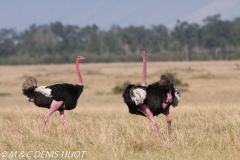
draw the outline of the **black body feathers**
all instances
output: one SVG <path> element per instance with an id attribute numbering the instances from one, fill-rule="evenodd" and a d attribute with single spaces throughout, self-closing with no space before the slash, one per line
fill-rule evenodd
<path id="1" fill-rule="evenodd" d="M 166 106 L 168 107 L 164 108 L 162 106 L 163 102 L 165 101 L 167 97 L 167 92 L 168 94 L 169 90 L 171 91 L 172 99 L 175 97 L 174 93 L 175 89 L 174 89 L 173 85 L 168 86 L 160 86 L 158 82 L 152 84 L 147 87 L 147 95 L 146 104 L 152 112 L 154 116 L 164 112 L 164 111 L 170 107 L 171 103 Z"/>
<path id="2" fill-rule="evenodd" d="M 64 83 L 63 84 L 59 84 L 51 85 L 44 88 L 49 89 L 51 89 L 51 96 L 47 96 L 40 92 L 34 90 L 38 87 L 37 86 L 33 86 L 29 88 L 23 87 L 23 94 L 27 96 L 29 99 L 29 101 L 33 100 L 34 104 L 39 107 L 50 108 L 51 104 L 53 100 L 59 101 L 63 101 L 65 105 L 65 110 L 71 110 L 75 108 L 79 97 L 83 91 L 83 85 L 76 85 Z"/>
<path id="3" fill-rule="evenodd" d="M 137 88 L 137 87 L 146 89 L 147 96 L 144 102 L 148 107 L 153 114 L 155 116 L 160 114 L 170 107 L 171 103 L 166 106 L 168 107 L 163 108 L 162 105 L 165 100 L 166 100 L 168 91 L 171 91 L 172 98 L 175 98 L 174 92 L 175 90 L 172 84 L 164 85 L 160 86 L 158 82 L 152 84 L 147 87 L 139 86 L 132 84 L 128 85 L 123 93 L 122 98 L 123 96 L 124 101 L 127 105 L 130 113 L 133 114 L 141 115 L 146 116 L 141 112 L 140 107 L 140 106 L 135 104 L 132 100 L 130 94 L 130 90 L 133 88 Z"/>
<path id="4" fill-rule="evenodd" d="M 65 105 L 65 110 L 71 110 L 75 108 L 77 104 L 77 101 L 83 90 L 83 85 L 76 85 L 64 83 L 65 84 L 57 84 L 45 87 L 51 89 L 52 98 L 57 101 L 64 101 Z"/>

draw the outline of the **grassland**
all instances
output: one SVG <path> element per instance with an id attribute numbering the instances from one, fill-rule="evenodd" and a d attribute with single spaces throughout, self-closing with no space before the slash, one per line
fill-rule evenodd
<path id="1" fill-rule="evenodd" d="M 182 94 L 180 105 L 176 108 L 171 108 L 172 124 L 172 133 L 171 138 L 168 137 L 166 119 L 165 115 L 159 115 L 156 119 L 159 126 L 160 138 L 156 139 L 151 125 L 148 119 L 140 116 L 130 115 L 125 104 L 120 94 L 113 94 L 112 90 L 116 85 L 120 85 L 127 81 L 134 83 L 141 83 L 142 63 L 80 64 L 85 88 L 78 102 L 78 106 L 74 110 L 64 112 L 69 128 L 65 130 L 60 121 L 58 111 L 52 115 L 46 126 L 44 135 L 40 133 L 40 127 L 43 116 L 47 113 L 47 109 L 39 108 L 27 101 L 27 97 L 22 96 L 21 86 L 26 76 L 33 76 L 38 79 L 39 85 L 47 85 L 64 82 L 73 83 L 77 83 L 77 78 L 74 64 L 60 65 L 5 66 L 0 66 L 0 159 L 50 159 L 44 155 L 43 151 L 54 152 L 59 151 L 57 157 L 51 159 L 78 159 L 101 160 L 130 160 L 134 159 L 145 160 L 170 159 L 179 160 L 183 159 L 208 160 L 215 159 L 221 160 L 239 159 L 240 153 L 240 70 L 236 64 L 240 64 L 239 61 L 211 61 L 207 62 L 152 62 L 147 64 L 147 84 L 158 80 L 161 74 L 168 72 L 175 73 L 177 77 L 184 83 L 189 85 L 179 88 Z M 77 153 L 86 151 L 83 157 L 74 158 L 66 157 L 67 151 Z M 12 158 L 8 156 L 13 152 L 17 151 L 16 157 Z M 7 157 L 2 157 L 3 152 L 6 151 Z M 26 157 L 28 152 L 31 158 Z M 43 154 L 41 158 L 39 152 Z M 60 154 L 64 152 L 64 157 Z"/>

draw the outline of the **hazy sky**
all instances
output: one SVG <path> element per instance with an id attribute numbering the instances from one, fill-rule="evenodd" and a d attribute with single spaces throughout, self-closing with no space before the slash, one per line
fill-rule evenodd
<path id="1" fill-rule="evenodd" d="M 191 23 L 195 22 L 199 24 L 203 22 L 201 21 L 208 16 L 220 13 L 223 20 L 231 20 L 236 17 L 240 17 L 240 0 L 0 0 L 0 28 L 13 28 L 18 31 L 22 31 L 30 26 L 30 25 L 35 24 L 39 25 L 59 21 L 65 24 L 77 25 L 81 27 L 89 25 L 96 24 L 101 29 L 107 30 L 113 25 L 118 25 L 122 27 L 127 27 L 131 25 L 149 27 L 152 25 L 157 25 L 162 24 L 170 28 L 173 27 L 178 19 L 182 21 L 185 20 Z"/>

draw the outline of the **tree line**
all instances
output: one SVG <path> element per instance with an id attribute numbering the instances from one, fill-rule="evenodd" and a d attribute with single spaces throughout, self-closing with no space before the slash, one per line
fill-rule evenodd
<path id="1" fill-rule="evenodd" d="M 231 21 L 225 20 L 221 20 L 221 16 L 218 13 L 217 15 L 209 16 L 204 19 L 202 25 L 185 21 L 177 21 L 174 28 L 170 30 L 165 25 L 154 25 L 149 28 L 141 26 L 131 26 L 124 28 L 114 24 L 108 31 L 100 30 L 98 26 L 94 24 L 82 28 L 76 25 L 64 25 L 60 22 L 54 22 L 49 24 L 39 25 L 34 24 L 22 32 L 18 32 L 14 29 L 0 29 L 0 64 L 31 64 L 72 63 L 77 55 L 82 55 L 87 57 L 86 62 L 114 62 L 137 61 L 141 61 L 140 53 L 143 48 L 148 51 L 148 60 L 153 61 L 181 61 L 204 60 L 225 60 L 240 59 L 240 18 L 236 18 Z"/>

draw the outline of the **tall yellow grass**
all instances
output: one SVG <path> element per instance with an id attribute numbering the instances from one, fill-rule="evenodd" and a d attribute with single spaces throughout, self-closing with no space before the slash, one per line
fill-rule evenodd
<path id="1" fill-rule="evenodd" d="M 49 159 L 43 151 L 59 153 L 57 157 L 52 156 L 52 159 L 74 159 L 65 154 L 69 153 L 86 151 L 83 156 L 75 159 L 97 159 L 95 160 L 130 159 L 152 160 L 161 159 L 174 159 L 178 160 L 185 159 L 207 160 L 214 159 L 238 159 L 240 155 L 240 70 L 236 66 L 240 61 L 212 61 L 208 62 L 152 62 L 147 64 L 147 84 L 158 80 L 161 74 L 168 72 L 177 73 L 177 77 L 183 82 L 188 84 L 188 87 L 182 88 L 182 97 L 179 106 L 175 108 L 171 108 L 172 124 L 172 132 L 171 139 L 167 134 L 167 127 L 166 118 L 163 114 L 155 118 L 159 126 L 160 138 L 156 139 L 151 124 L 148 119 L 142 116 L 130 115 L 126 106 L 123 102 L 122 96 L 113 94 L 112 89 L 116 86 L 128 81 L 132 83 L 141 83 L 142 63 L 80 64 L 85 87 L 77 106 L 74 110 L 65 112 L 65 116 L 69 127 L 67 130 L 61 124 L 58 112 L 54 113 L 47 123 L 44 134 L 40 134 L 40 127 L 43 116 L 47 113 L 46 109 L 36 107 L 35 105 L 27 101 L 27 97 L 22 96 L 21 86 L 26 76 L 34 76 L 38 81 L 39 85 L 47 85 L 64 82 L 76 84 L 77 78 L 74 64 L 62 65 L 5 66 L 0 66 L 0 159 Z M 42 152 L 42 158 L 36 154 Z M 5 153 L 7 157 L 2 157 Z M 60 153 L 64 153 L 62 157 Z"/>

